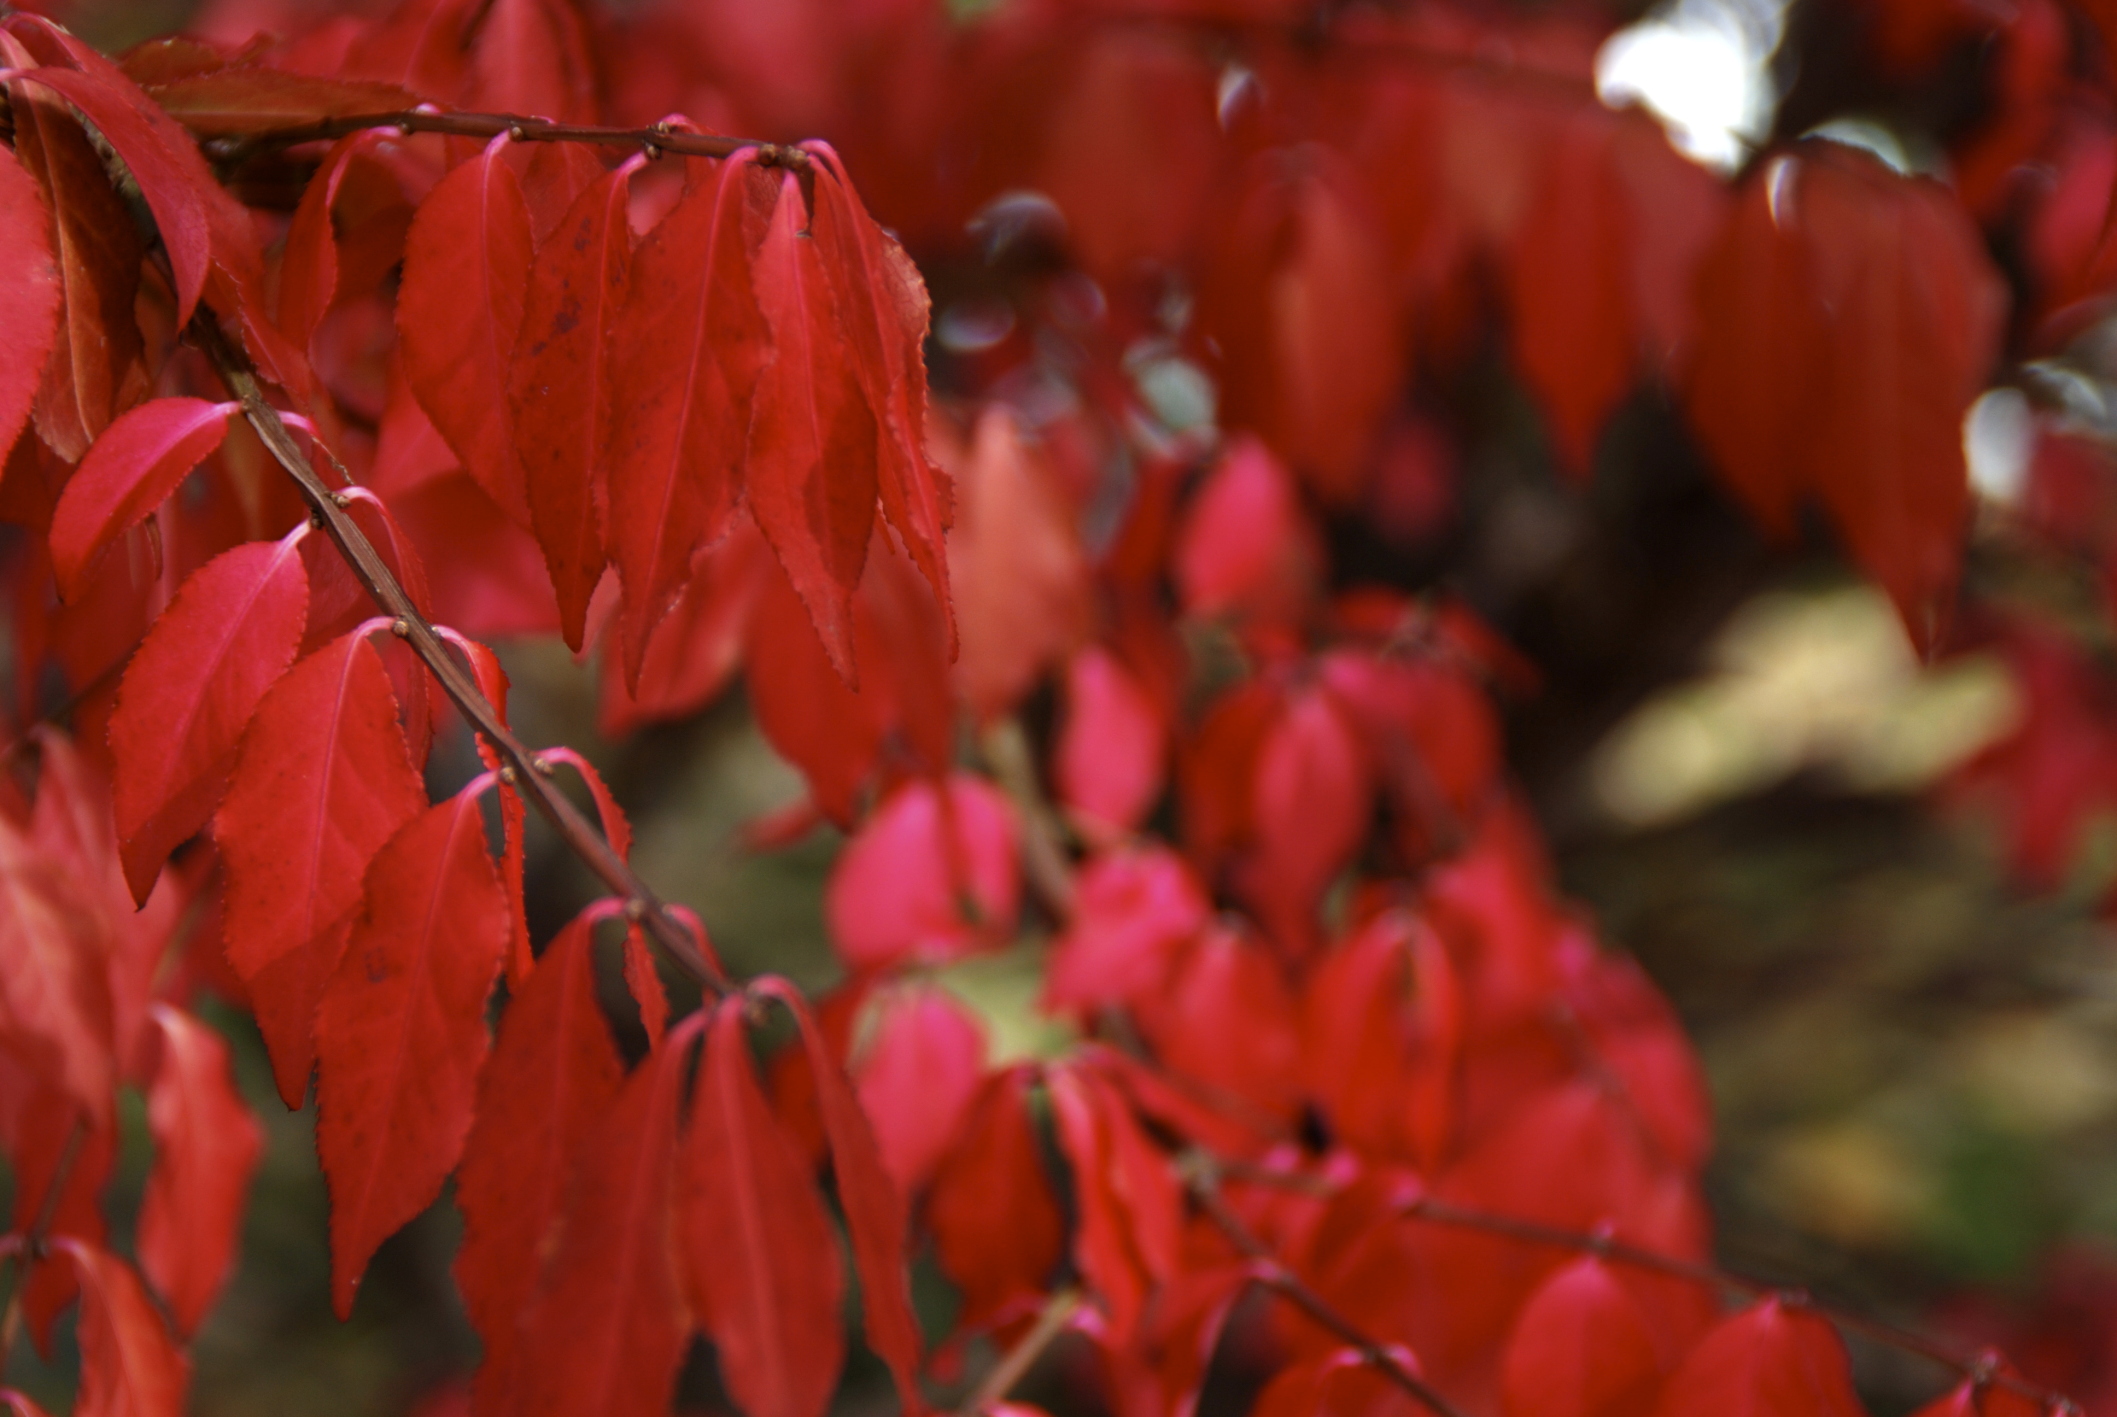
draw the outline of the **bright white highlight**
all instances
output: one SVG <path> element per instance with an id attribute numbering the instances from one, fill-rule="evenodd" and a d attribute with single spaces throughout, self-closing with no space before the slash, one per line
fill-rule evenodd
<path id="1" fill-rule="evenodd" d="M 1777 96 L 1767 68 L 1783 27 L 1783 0 L 1676 0 L 1657 14 L 1611 36 L 1597 57 L 1597 86 L 1604 103 L 1614 107 L 1637 101 L 1655 113 L 1668 127 L 1677 146 L 1696 161 L 1723 171 L 1735 168 L 1767 132 Z"/>
<path id="2" fill-rule="evenodd" d="M 2017 503 L 2024 488 L 2034 446 L 2034 418 L 2027 398 L 2017 389 L 2002 387 L 1989 390 L 1972 405 L 1964 422 L 1964 446 L 1970 481 L 1980 495 L 1999 504 Z"/>

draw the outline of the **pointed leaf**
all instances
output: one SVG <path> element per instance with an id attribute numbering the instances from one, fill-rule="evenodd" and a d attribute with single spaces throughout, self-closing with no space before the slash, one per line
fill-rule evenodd
<path id="1" fill-rule="evenodd" d="M 365 905 L 321 1005 L 317 1023 L 319 1094 L 318 1148 L 330 1186 L 334 1308 L 346 1317 L 366 1263 L 379 1243 L 432 1201 L 460 1155 L 471 1121 L 478 1072 L 489 1046 L 484 1009 L 507 947 L 507 903 L 487 848 L 476 794 L 467 792 L 430 808 L 401 829 L 378 854 L 366 874 Z"/>
<path id="2" fill-rule="evenodd" d="M 1553 1274 L 1537 1291 L 1519 1315 L 1507 1347 L 1502 1376 L 1502 1412 L 1508 1417 L 1644 1417 L 1651 1409 L 1662 1377 L 1646 1319 L 1627 1290 L 1599 1259 L 1587 1255 Z"/>
<path id="3" fill-rule="evenodd" d="M 238 403 L 212 404 L 195 398 L 171 397 L 145 403 L 120 416 L 99 436 L 59 497 L 50 529 L 51 562 L 61 595 L 67 600 L 77 599 L 87 573 L 110 544 L 158 507 L 196 466 L 220 447 Z"/>
<path id="4" fill-rule="evenodd" d="M 873 970 L 908 961 L 937 964 L 1010 939 L 1020 899 L 1014 812 L 1003 795 L 979 777 L 958 773 L 940 788 L 923 780 L 906 784 L 884 801 L 839 857 L 826 888 L 825 911 L 840 956 L 856 971 Z"/>
<path id="5" fill-rule="evenodd" d="M 613 391 L 610 384 L 608 324 L 621 307 L 631 258 L 631 231 L 627 217 L 630 164 L 612 171 L 580 194 L 533 260 L 520 332 L 509 370 L 508 398 L 522 464 L 530 519 L 550 570 L 567 644 L 580 650 L 588 605 L 606 561 L 605 519 L 608 496 L 602 452 L 610 444 Z"/>
<path id="6" fill-rule="evenodd" d="M 147 372 L 141 360 L 142 338 L 134 311 L 146 242 L 89 138 L 62 101 L 27 86 L 12 91 L 15 153 L 48 193 L 62 298 L 58 330 L 38 388 L 34 414 L 39 435 L 63 459 L 76 463 L 123 405 L 145 393 Z M 8 420 L 0 416 L 0 446 L 7 442 Z M 17 276 L 34 272 L 32 261 Z"/>
<path id="7" fill-rule="evenodd" d="M 161 1057 L 147 1096 L 148 1128 L 157 1150 L 139 1215 L 138 1251 L 142 1268 L 167 1303 L 178 1332 L 195 1333 L 233 1265 L 251 1183 L 263 1145 L 259 1124 L 235 1088 L 228 1046 L 215 1031 L 169 1005 L 155 1004 L 150 1013 L 161 1039 Z"/>
<path id="8" fill-rule="evenodd" d="M 520 1323 L 535 1293 L 540 1268 L 558 1226 L 572 1170 L 587 1156 L 586 1143 L 609 1114 L 623 1084 L 623 1071 L 597 997 L 593 963 L 593 922 L 586 914 L 573 920 L 547 949 L 502 1019 L 496 1044 L 480 1079 L 476 1117 L 466 1142 L 455 1194 L 466 1224 L 454 1271 L 473 1323 L 485 1344 L 485 1368 L 479 1379 L 480 1390 L 507 1391 Z"/>
<path id="9" fill-rule="evenodd" d="M 773 1115 L 756 1083 L 744 1021 L 745 1001 L 736 996 L 714 1011 L 679 1168 L 678 1218 L 685 1278 L 731 1394 L 748 1417 L 822 1417 L 845 1357 L 838 1313 L 844 1286 L 832 1226 L 806 1162 Z"/>
<path id="10" fill-rule="evenodd" d="M 479 1410 L 557 1417 L 593 1412 L 614 1417 L 659 1417 L 667 1412 L 692 1321 L 679 1288 L 677 1231 L 673 1209 L 677 1116 L 691 1049 L 705 1015 L 700 1012 L 673 1031 L 669 1045 L 638 1066 L 579 1152 L 558 1238 L 536 1303 L 524 1320 L 513 1384 L 504 1404 Z"/>
<path id="11" fill-rule="evenodd" d="M 196 182 L 204 166 L 195 171 L 170 149 L 147 115 L 154 105 L 112 66 L 102 73 L 48 65 L 20 76 L 57 92 L 92 122 L 137 181 L 167 251 L 175 279 L 178 324 L 187 323 L 204 290 L 212 247 L 209 212 Z"/>
<path id="12" fill-rule="evenodd" d="M 1066 676 L 1066 710 L 1054 754 L 1052 773 L 1057 796 L 1092 841 L 1105 842 L 1135 830 L 1161 794 L 1165 769 L 1167 732 L 1155 703 L 1118 658 L 1099 646 L 1088 646 L 1073 657 Z"/>
<path id="13" fill-rule="evenodd" d="M 291 662 L 300 640 L 307 607 L 307 579 L 292 537 L 278 542 L 254 542 L 226 551 L 193 573 L 149 632 L 125 671 L 109 726 L 115 785 L 114 806 L 126 877 L 137 900 L 143 903 L 168 853 L 206 824 L 224 792 L 245 727 L 258 703 Z"/>
<path id="14" fill-rule="evenodd" d="M 839 1199 L 849 1231 L 861 1293 L 868 1346 L 890 1366 L 901 1407 L 907 1415 L 926 1410 L 918 1388 L 922 1340 L 908 1290 L 905 1205 L 883 1167 L 876 1140 L 851 1087 L 802 997 L 783 980 L 769 975 L 752 987 L 779 1000 L 796 1018 L 816 1089 L 819 1109 L 830 1148 Z"/>
<path id="15" fill-rule="evenodd" d="M 12 1052 L 68 1100 L 65 1110 L 98 1119 L 108 1118 L 114 1081 L 112 1004 L 105 966 L 112 945 L 96 902 L 11 822 L 0 819 L 0 1034 Z"/>
<path id="16" fill-rule="evenodd" d="M 449 173 L 422 202 L 407 236 L 397 314 L 406 376 L 419 402 L 464 467 L 507 514 L 525 525 L 529 517 L 515 437 L 508 415 L 508 366 L 521 325 L 532 255 L 530 221 L 517 178 L 500 151 L 504 136 Z"/>
<path id="17" fill-rule="evenodd" d="M 261 701 L 247 734 L 214 830 L 226 874 L 223 924 L 229 962 L 244 981 L 271 1056 L 280 1094 L 290 1107 L 300 1107 L 314 1062 L 316 1012 L 359 910 L 367 867 L 384 844 L 425 806 L 425 790 L 406 747 L 387 673 L 376 650 L 357 632 L 344 636 L 297 664 Z"/>
<path id="18" fill-rule="evenodd" d="M 119 1258 L 85 1242 L 62 1238 L 53 1244 L 72 1261 L 82 1290 L 82 1311 L 79 1331 L 82 1354 L 82 1384 L 72 1412 L 78 1417 L 181 1417 L 190 1365 L 175 1344 L 135 1272 Z"/>
<path id="19" fill-rule="evenodd" d="M 1864 1410 L 1853 1392 L 1845 1350 L 1830 1322 L 1813 1313 L 1789 1308 L 1776 1299 L 1767 1299 L 1721 1322 L 1701 1339 L 1669 1379 L 1654 1410 L 1656 1417 L 1863 1417 Z"/>
<path id="20" fill-rule="evenodd" d="M 771 339 L 755 296 L 742 230 L 752 165 L 740 154 L 707 174 L 694 168 L 691 186 L 643 242 L 606 338 L 612 407 L 608 449 L 610 551 L 624 586 L 624 654 L 628 687 L 636 684 L 651 633 L 681 594 L 695 553 L 722 535 L 740 492 L 758 374 L 770 355 Z"/>
<path id="21" fill-rule="evenodd" d="M 1010 1311 L 1026 1311 L 1056 1270 L 1064 1254 L 1065 1223 L 1043 1162 L 1028 1101 L 1026 1069 L 1015 1068 L 989 1079 L 965 1117 L 956 1143 L 937 1171 L 923 1211 L 944 1273 L 965 1292 L 961 1327 L 980 1328 Z"/>
<path id="22" fill-rule="evenodd" d="M 947 992 L 927 984 L 911 984 L 879 993 L 864 1038 L 850 1070 L 859 1101 L 874 1130 L 881 1159 L 901 1195 L 918 1194 L 956 1137 L 959 1122 L 981 1083 L 987 1050 L 985 1031 L 975 1016 Z"/>
<path id="23" fill-rule="evenodd" d="M 758 385 L 746 474 L 746 493 L 754 516 L 799 595 L 837 671 L 850 684 L 857 683 L 852 638 L 851 596 L 860 581 L 878 511 L 878 425 L 845 348 L 847 339 L 821 239 L 811 239 L 810 216 L 794 173 L 784 173 L 769 226 L 753 264 L 757 300 L 770 328 L 774 354 Z"/>
<path id="24" fill-rule="evenodd" d="M 0 274 L 0 331 L 11 352 L 0 372 L 0 458 L 12 447 L 28 417 L 44 366 L 57 332 L 62 285 L 60 269 L 52 248 L 51 217 L 37 184 L 10 150 L 0 151 L 0 248 L 11 253 Z"/>

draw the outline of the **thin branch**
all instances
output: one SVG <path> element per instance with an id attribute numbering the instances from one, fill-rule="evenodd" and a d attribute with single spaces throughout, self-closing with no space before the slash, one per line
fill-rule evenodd
<path id="1" fill-rule="evenodd" d="M 1362 1360 L 1439 1417 L 1466 1417 L 1458 1408 L 1420 1375 L 1403 1349 L 1375 1339 L 1287 1269 L 1268 1246 L 1253 1233 L 1227 1205 L 1218 1188 L 1217 1178 L 1210 1164 L 1186 1166 L 1186 1188 L 1201 1211 L 1244 1256 L 1255 1263 L 1254 1280 L 1275 1292 L 1358 1354 Z"/>
<path id="2" fill-rule="evenodd" d="M 994 1405 L 1004 1400 L 1046 1350 L 1067 1328 L 1084 1299 L 1079 1289 L 1069 1287 L 1052 1294 L 1028 1331 L 1002 1356 L 1001 1360 L 957 1410 L 957 1417 L 980 1417 Z"/>
<path id="3" fill-rule="evenodd" d="M 235 166 L 257 154 L 308 143 L 332 140 L 363 131 L 392 128 L 406 134 L 425 133 L 488 139 L 505 134 L 514 142 L 566 142 L 639 150 L 656 157 L 664 153 L 725 159 L 744 148 L 756 149 L 761 165 L 805 169 L 810 156 L 800 148 L 747 138 L 689 132 L 668 124 L 631 128 L 559 123 L 544 119 L 508 114 L 403 110 L 344 116 L 224 138 L 207 139 L 202 146 L 210 157 L 224 165 Z"/>
<path id="4" fill-rule="evenodd" d="M 316 521 L 378 606 L 394 619 L 393 630 L 404 639 L 472 727 L 490 743 L 503 762 L 498 776 L 533 804 L 563 841 L 623 901 L 626 918 L 640 924 L 673 960 L 705 988 L 723 994 L 733 987 L 725 974 L 701 950 L 688 929 L 610 845 L 599 829 L 550 782 L 551 766 L 518 740 L 414 603 L 393 572 L 345 510 L 350 500 L 326 487 L 278 413 L 267 401 L 247 357 L 228 339 L 210 314 L 202 310 L 192 323 L 192 333 L 242 407 L 247 420 L 279 464 L 292 477 Z"/>
<path id="5" fill-rule="evenodd" d="M 994 724 L 982 737 L 980 745 L 985 759 L 1008 796 L 1012 798 L 1022 825 L 1024 869 L 1032 891 L 1060 925 L 1070 921 L 1074 906 L 1074 888 L 1071 867 L 1064 844 L 1064 829 L 1038 784 L 1034 758 L 1021 720 L 1011 716 Z"/>

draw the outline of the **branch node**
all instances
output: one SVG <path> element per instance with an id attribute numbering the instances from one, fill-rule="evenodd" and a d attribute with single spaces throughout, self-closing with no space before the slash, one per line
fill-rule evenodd
<path id="1" fill-rule="evenodd" d="M 644 902 L 636 897 L 626 899 L 623 906 L 622 912 L 628 921 L 636 924 L 642 921 L 647 913 Z"/>
<path id="2" fill-rule="evenodd" d="M 507 133 L 510 141 L 520 144 L 527 141 L 527 135 L 524 126 L 519 123 L 510 123 L 507 128 Z"/>
<path id="3" fill-rule="evenodd" d="M 409 639 L 411 634 L 411 626 L 407 618 L 399 617 L 393 620 L 390 627 L 392 634 L 400 638 Z"/>
<path id="4" fill-rule="evenodd" d="M 519 775 L 514 767 L 510 764 L 503 764 L 498 770 L 496 776 L 502 784 L 512 787 L 519 781 Z"/>
<path id="5" fill-rule="evenodd" d="M 349 508 L 352 503 L 352 497 L 347 492 L 336 492 L 331 495 L 332 504 L 342 510 Z"/>
<path id="6" fill-rule="evenodd" d="M 663 149 L 659 144 L 651 140 L 644 140 L 641 145 L 642 154 L 650 161 L 658 161 L 663 155 Z"/>
<path id="7" fill-rule="evenodd" d="M 543 777 L 553 777 L 556 769 L 550 759 L 540 754 L 532 758 L 530 764 L 534 772 Z"/>

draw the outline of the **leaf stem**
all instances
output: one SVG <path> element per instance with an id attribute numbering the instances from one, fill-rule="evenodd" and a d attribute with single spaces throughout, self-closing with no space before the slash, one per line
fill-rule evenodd
<path id="1" fill-rule="evenodd" d="M 487 740 L 502 761 L 502 779 L 522 793 L 566 844 L 623 901 L 626 918 L 636 920 L 669 957 L 706 989 L 724 995 L 734 987 L 723 971 L 701 950 L 689 931 L 609 843 L 605 836 L 550 780 L 547 764 L 517 739 L 420 611 L 390 568 L 317 473 L 277 411 L 265 399 L 253 367 L 208 313 L 202 309 L 192 322 L 192 334 L 243 408 L 245 418 L 282 468 L 292 477 L 315 519 L 367 591 L 472 727 Z"/>
<path id="2" fill-rule="evenodd" d="M 1080 1289 L 1068 1287 L 1051 1295 L 1029 1330 L 1004 1354 L 999 1362 L 957 1410 L 957 1417 L 981 1417 L 993 1406 L 1004 1400 L 1046 1350 L 1066 1329 L 1083 1302 Z"/>

